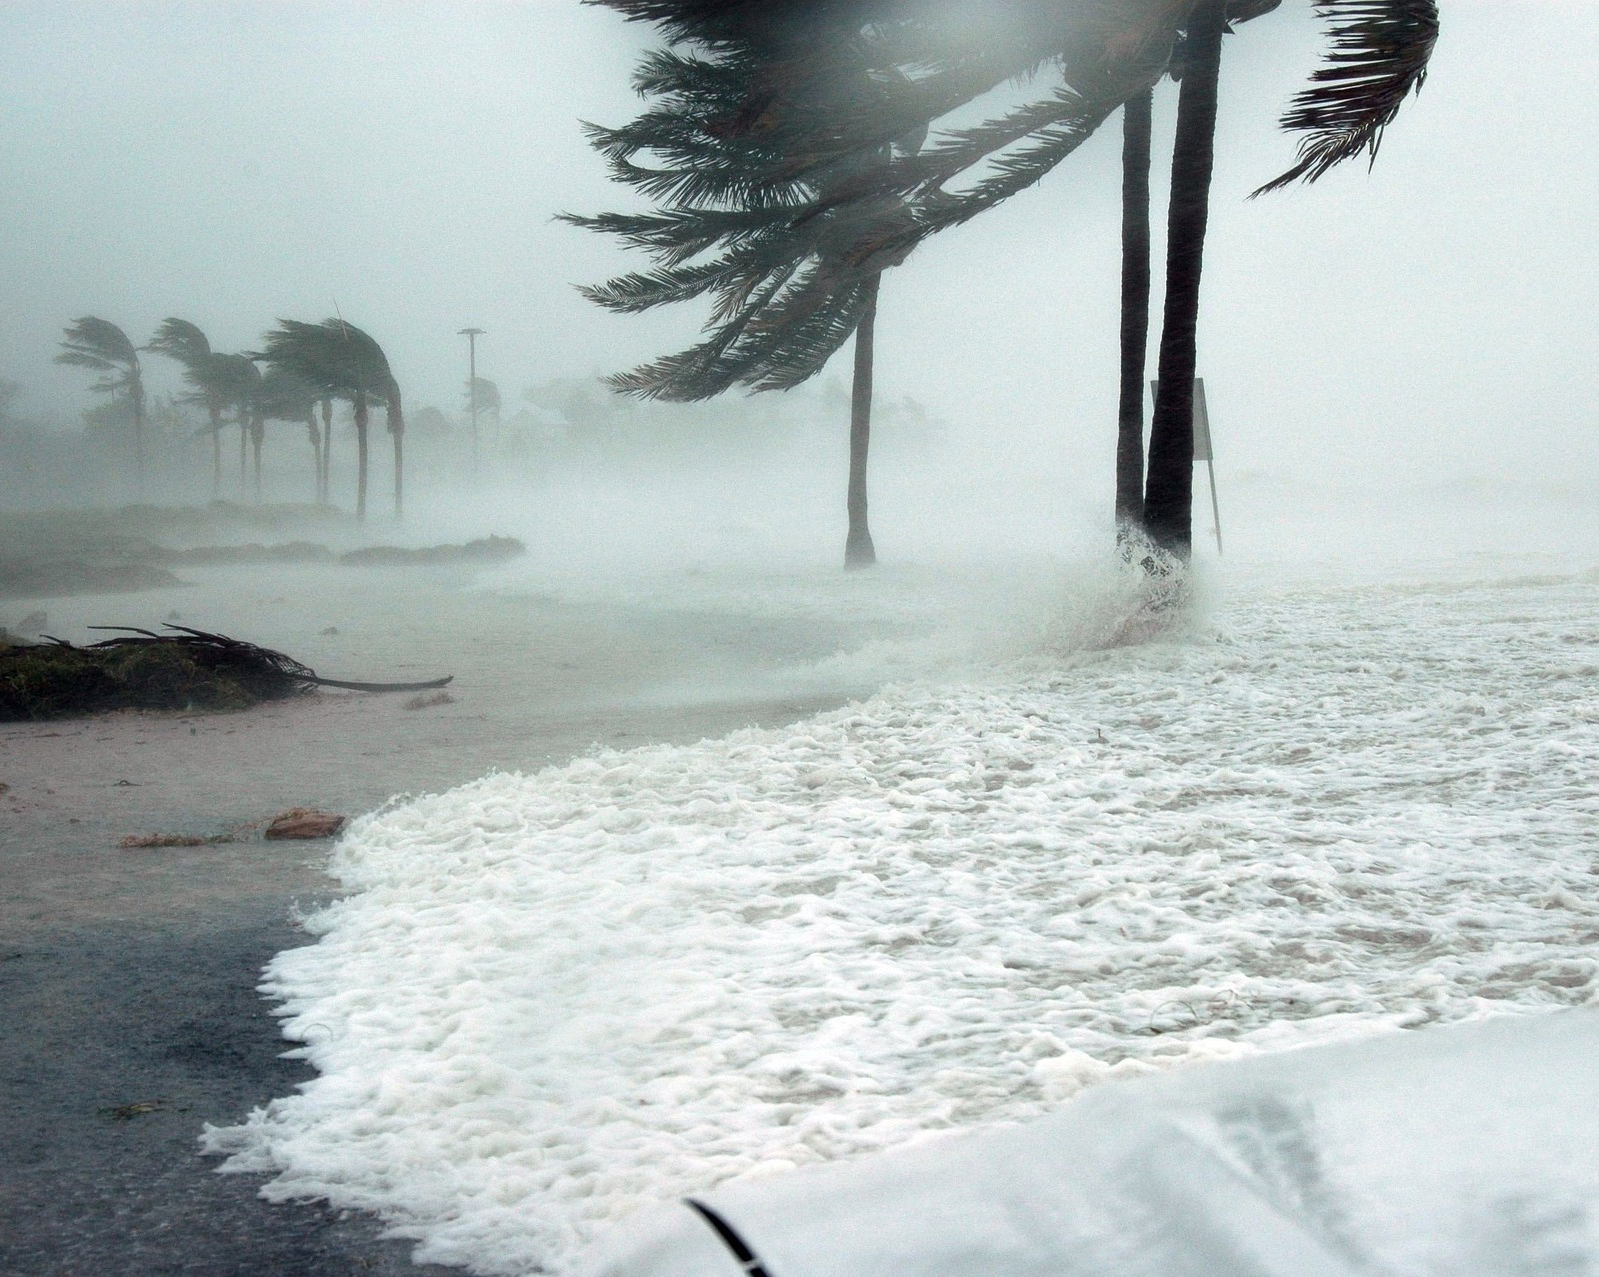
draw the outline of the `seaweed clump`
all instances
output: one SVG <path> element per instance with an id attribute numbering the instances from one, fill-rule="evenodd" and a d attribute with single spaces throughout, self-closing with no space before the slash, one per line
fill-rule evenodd
<path id="1" fill-rule="evenodd" d="M 371 683 L 328 679 L 285 654 L 226 636 L 170 624 L 171 635 L 128 627 L 93 627 L 124 631 L 116 637 L 79 647 L 52 637 L 42 644 L 7 645 L 0 639 L 0 721 L 34 720 L 98 713 L 116 709 L 236 710 L 325 687 L 367 692 L 432 690 L 447 685 L 452 677 L 418 682 Z"/>
<path id="2" fill-rule="evenodd" d="M 282 654 L 217 635 L 188 630 L 181 635 L 163 636 L 139 632 L 79 647 L 62 641 L 0 647 L 0 720 L 35 720 L 96 713 L 117 709 L 237 710 L 311 689 L 312 671 Z"/>

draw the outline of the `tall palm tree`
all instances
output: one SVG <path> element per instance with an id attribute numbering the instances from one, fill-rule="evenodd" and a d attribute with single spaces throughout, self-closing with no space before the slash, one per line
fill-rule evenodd
<path id="1" fill-rule="evenodd" d="M 1144 501 L 1143 389 L 1148 336 L 1151 274 L 1150 249 L 1149 183 L 1151 162 L 1152 88 L 1130 96 L 1123 107 L 1123 156 L 1120 369 L 1116 455 L 1115 520 L 1118 543 L 1126 551 L 1143 525 Z"/>
<path id="2" fill-rule="evenodd" d="M 573 224 L 618 235 L 632 246 L 647 248 L 663 267 L 583 290 L 592 301 L 626 313 L 711 292 L 717 297 L 708 342 L 611 379 L 613 387 L 644 397 L 687 400 L 711 397 L 739 381 L 763 389 L 789 388 L 819 371 L 840 340 L 855 334 L 850 420 L 845 568 L 865 568 L 877 562 L 868 518 L 867 479 L 879 273 L 873 273 L 834 306 L 825 285 L 836 262 L 858 252 L 882 223 L 904 215 L 900 199 L 877 200 L 864 220 L 858 213 L 815 218 L 798 238 L 777 229 L 771 212 L 798 201 L 833 198 L 856 182 L 860 168 L 919 151 L 926 133 L 919 129 L 801 180 L 774 173 L 735 190 L 710 175 L 726 174 L 732 155 L 747 155 L 750 142 L 787 113 L 807 109 L 804 102 L 762 90 L 776 52 L 747 28 L 723 43 L 725 77 L 708 78 L 700 61 L 663 56 L 648 60 L 637 80 L 657 106 L 626 128 L 589 130 L 618 179 L 652 192 L 670 186 L 659 215 L 566 217 Z M 770 310 L 759 327 L 746 327 L 736 315 L 752 294 L 783 290 L 795 275 L 797 254 L 812 281 L 790 290 L 786 311 Z M 851 92 L 870 96 L 876 92 L 868 64 L 858 57 L 837 69 Z M 707 266 L 694 260 L 718 242 L 730 248 L 727 260 Z M 739 344 L 756 355 L 742 367 L 726 357 L 728 347 Z M 652 170 L 636 162 L 644 151 L 661 155 L 666 167 Z"/>
<path id="3" fill-rule="evenodd" d="M 169 316 L 161 324 L 144 350 L 169 356 L 182 366 L 184 379 L 191 389 L 190 401 L 203 404 L 208 414 L 208 429 L 212 442 L 213 474 L 213 500 L 220 496 L 222 414 L 228 403 L 232 379 L 224 363 L 214 354 L 206 334 L 193 322 Z"/>
<path id="4" fill-rule="evenodd" d="M 403 513 L 403 445 L 404 421 L 400 388 L 378 343 L 365 331 L 337 317 L 316 324 L 280 319 L 278 327 L 267 334 L 261 358 L 273 367 L 292 373 L 326 399 L 339 398 L 350 402 L 356 426 L 358 459 L 357 519 L 365 519 L 368 478 L 368 432 L 370 407 L 374 402 L 386 405 L 387 425 L 394 442 L 396 518 Z"/>
<path id="5" fill-rule="evenodd" d="M 134 446 L 138 493 L 143 496 L 145 472 L 143 442 L 145 419 L 145 393 L 137 350 L 123 330 L 115 324 L 94 316 L 83 316 L 74 321 L 65 328 L 61 352 L 55 356 L 55 362 L 87 368 L 102 374 L 92 388 L 100 393 L 125 396 L 130 406 L 134 430 Z"/>
<path id="6" fill-rule="evenodd" d="M 845 556 L 846 571 L 876 565 L 876 555 L 868 518 L 867 478 L 873 386 L 875 323 L 880 276 L 872 279 L 867 307 L 857 325 L 854 337 L 849 448 L 849 465 L 846 503 L 847 525 Z"/>
<path id="7" fill-rule="evenodd" d="M 1192 394 L 1197 358 L 1197 319 L 1213 160 L 1220 57 L 1223 36 L 1228 29 L 1225 0 L 1199 0 L 1190 17 L 1182 46 L 1183 58 L 1168 215 L 1165 301 L 1143 511 L 1143 529 L 1157 546 L 1182 561 L 1191 554 L 1193 453 Z"/>
<path id="8" fill-rule="evenodd" d="M 694 350 L 641 371 L 661 376 L 705 370 L 726 384 L 778 385 L 769 368 L 774 340 L 783 345 L 782 378 L 806 375 L 842 344 L 867 308 L 866 282 L 931 235 L 962 223 L 1040 180 L 1129 99 L 1146 91 L 1177 61 L 1192 74 L 1174 166 L 1172 245 L 1157 405 L 1143 505 L 1157 540 L 1181 559 L 1191 543 L 1192 371 L 1212 135 L 1220 33 L 1277 6 L 1279 0 L 1022 0 L 1005 7 L 1003 25 L 971 37 L 984 12 L 951 25 L 938 4 L 904 0 L 843 0 L 825 6 L 794 0 L 598 0 L 632 19 L 657 22 L 674 47 L 648 54 L 636 78 L 639 88 L 700 83 L 711 93 L 738 84 L 746 90 L 726 113 L 756 126 L 734 131 L 711 163 L 650 168 L 635 161 L 663 115 L 649 113 L 611 140 L 618 176 L 666 203 L 681 195 L 729 209 L 720 235 L 703 236 L 668 269 L 615 282 L 619 292 L 676 289 L 676 296 L 719 295 L 710 338 Z M 1374 149 L 1408 94 L 1421 84 L 1437 32 L 1436 0 L 1319 0 L 1318 10 L 1331 24 L 1332 54 L 1282 123 L 1305 134 L 1299 164 L 1261 190 L 1317 177 L 1341 161 Z M 872 170 L 859 162 L 910 129 L 927 126 L 1009 80 L 1038 83 L 1049 91 L 983 124 L 944 132 L 933 144 Z M 848 226 L 853 217 L 853 243 L 819 267 L 813 252 L 817 226 Z M 841 93 L 870 29 L 865 54 L 879 95 Z M 635 219 L 633 234 L 662 237 L 672 228 Z M 856 170 L 841 188 L 826 179 L 852 163 Z M 671 137 L 663 155 L 677 160 L 684 143 Z M 761 271 L 750 270 L 751 244 L 761 247 Z M 774 185 L 789 198 L 760 199 Z M 720 258 L 689 262 L 714 247 Z"/>

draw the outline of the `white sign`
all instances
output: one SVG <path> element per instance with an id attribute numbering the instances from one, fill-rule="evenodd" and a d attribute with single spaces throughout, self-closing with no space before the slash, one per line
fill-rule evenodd
<path id="1" fill-rule="evenodd" d="M 1222 552 L 1222 536 L 1220 527 L 1219 506 L 1216 489 L 1213 453 L 1203 379 L 1197 376 L 1194 380 L 1192 412 L 1193 458 L 1195 462 L 1206 461 L 1209 476 L 1218 555 Z M 1159 380 L 1152 380 L 1150 384 L 1153 397 L 1158 397 Z"/>
<path id="2" fill-rule="evenodd" d="M 1209 423 L 1204 388 L 1203 377 L 1196 377 L 1194 382 L 1193 405 L 1192 413 L 1193 419 L 1194 461 L 1213 461 L 1213 456 Z M 1152 380 L 1150 384 L 1153 397 L 1158 397 L 1159 380 Z"/>

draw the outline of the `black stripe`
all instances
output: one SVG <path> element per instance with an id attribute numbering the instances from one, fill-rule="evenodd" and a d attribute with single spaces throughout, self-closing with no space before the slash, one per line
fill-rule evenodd
<path id="1" fill-rule="evenodd" d="M 700 1201 L 693 1199 L 684 1199 L 686 1205 L 702 1216 L 732 1253 L 750 1277 L 771 1277 L 769 1271 L 734 1228 L 714 1210 Z"/>

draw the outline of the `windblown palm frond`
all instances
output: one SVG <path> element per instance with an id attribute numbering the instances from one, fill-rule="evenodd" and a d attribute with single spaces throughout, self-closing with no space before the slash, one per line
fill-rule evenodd
<path id="1" fill-rule="evenodd" d="M 315 408 L 322 396 L 319 389 L 289 369 L 273 365 L 261 377 L 259 392 L 262 415 L 269 420 L 303 422 Z"/>
<path id="2" fill-rule="evenodd" d="M 1258 196 L 1298 181 L 1313 182 L 1337 165 L 1365 151 L 1374 164 L 1384 131 L 1412 92 L 1419 92 L 1439 32 L 1439 16 L 1435 0 L 1318 0 L 1318 14 L 1333 23 L 1325 65 L 1314 73 L 1312 86 L 1299 94 L 1281 121 L 1283 128 L 1308 133 L 1299 146 L 1299 163 L 1252 193 Z"/>
<path id="3" fill-rule="evenodd" d="M 387 359 L 377 341 L 355 325 L 336 317 L 317 323 L 280 319 L 277 328 L 266 334 L 260 358 L 273 367 L 290 373 L 323 394 L 349 399 L 357 393 L 379 401 L 387 396 L 392 378 Z"/>
<path id="4" fill-rule="evenodd" d="M 54 357 L 57 363 L 87 368 L 103 375 L 93 388 L 106 393 L 133 388 L 139 381 L 139 362 L 136 348 L 122 329 L 113 323 L 94 316 L 85 316 L 73 321 L 65 330 L 61 352 Z"/>
<path id="5" fill-rule="evenodd" d="M 486 378 L 478 377 L 469 380 L 466 389 L 466 397 L 470 400 L 475 392 L 477 406 L 482 410 L 498 415 L 502 410 L 502 399 L 496 382 Z"/>
<path id="6" fill-rule="evenodd" d="M 182 366 L 184 380 L 193 393 L 184 396 L 185 402 L 203 404 L 210 408 L 220 409 L 228 400 L 235 374 L 225 360 L 214 352 L 204 331 L 190 321 L 168 316 L 162 323 L 144 349 L 173 359 Z"/>
<path id="7" fill-rule="evenodd" d="M 165 355 L 186 366 L 201 361 L 212 353 L 209 341 L 205 333 L 192 322 L 175 317 L 168 317 L 162 322 L 151 341 L 146 344 L 145 350 Z"/>
<path id="8" fill-rule="evenodd" d="M 244 354 L 213 353 L 202 367 L 206 385 L 217 393 L 224 403 L 245 414 L 253 413 L 260 404 L 262 373 L 250 357 Z"/>
<path id="9" fill-rule="evenodd" d="M 1194 0 L 1015 0 L 968 17 L 994 26 L 976 41 L 924 0 L 770 0 L 592 0 L 634 19 L 657 22 L 673 45 L 645 56 L 634 81 L 652 105 L 626 127 L 589 130 L 615 177 L 658 205 L 651 213 L 566 218 L 651 253 L 656 266 L 582 289 L 596 303 L 626 314 L 707 295 L 714 299 L 706 341 L 612 381 L 630 394 L 697 399 L 738 383 L 761 388 L 789 385 L 812 373 L 851 335 L 845 319 L 864 313 L 863 285 L 935 234 L 958 225 L 1038 182 L 1078 148 L 1130 97 L 1146 90 L 1169 68 Z M 1054 87 L 988 119 L 927 136 L 943 116 L 997 84 L 1037 77 L 1048 65 Z M 1329 0 L 1324 9 L 1361 12 L 1339 29 L 1344 43 L 1371 38 L 1369 10 L 1433 0 Z M 1230 0 L 1226 18 L 1238 24 L 1276 8 L 1279 0 Z"/>

